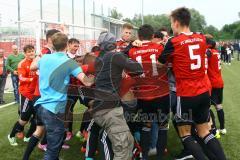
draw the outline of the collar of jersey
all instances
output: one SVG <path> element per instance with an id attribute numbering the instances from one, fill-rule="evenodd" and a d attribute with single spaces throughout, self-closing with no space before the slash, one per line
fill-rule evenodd
<path id="1" fill-rule="evenodd" d="M 181 34 L 190 35 L 194 34 L 192 33 L 194 32 L 185 33 L 187 32 L 181 32 Z"/>

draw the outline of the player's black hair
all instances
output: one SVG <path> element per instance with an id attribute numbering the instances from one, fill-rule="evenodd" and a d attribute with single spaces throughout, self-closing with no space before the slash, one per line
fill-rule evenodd
<path id="1" fill-rule="evenodd" d="M 61 32 L 59 30 L 55 29 L 51 29 L 47 31 L 46 35 L 46 39 L 47 41 L 49 37 L 50 38 L 56 33 Z"/>
<path id="2" fill-rule="evenodd" d="M 164 26 L 162 27 L 158 30 L 162 32 L 163 31 L 168 33 L 169 35 L 169 31 L 167 27 Z"/>
<path id="3" fill-rule="evenodd" d="M 79 44 L 80 43 L 78 39 L 74 38 L 70 38 L 68 41 L 68 44 L 72 44 L 75 43 Z"/>
<path id="4" fill-rule="evenodd" d="M 172 17 L 174 21 L 178 21 L 182 26 L 189 26 L 190 24 L 191 18 L 191 14 L 189 10 L 189 9 L 186 8 L 186 7 L 182 7 L 177 9 L 173 11 L 172 10 L 171 17 Z"/>
<path id="5" fill-rule="evenodd" d="M 163 39 L 164 35 L 160 30 L 156 31 L 154 34 L 154 38 L 158 38 Z"/>
<path id="6" fill-rule="evenodd" d="M 91 52 L 96 52 L 101 50 L 99 46 L 94 46 L 93 48 L 92 46 Z"/>
<path id="7" fill-rule="evenodd" d="M 24 53 L 25 53 L 29 50 L 34 50 L 34 46 L 30 44 L 26 45 L 25 45 L 23 49 Z"/>
<path id="8" fill-rule="evenodd" d="M 154 34 L 154 30 L 152 26 L 147 24 L 145 24 L 141 26 L 138 30 L 138 36 L 140 40 L 151 40 L 152 39 Z"/>

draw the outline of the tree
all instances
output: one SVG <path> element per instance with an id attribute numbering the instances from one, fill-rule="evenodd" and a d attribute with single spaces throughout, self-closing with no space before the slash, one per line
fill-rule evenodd
<path id="1" fill-rule="evenodd" d="M 204 32 L 204 27 L 205 29 L 206 25 L 205 17 L 198 12 L 198 11 L 194 9 L 190 9 L 191 14 L 191 18 L 190 27 L 193 32 Z"/>
<path id="2" fill-rule="evenodd" d="M 147 24 L 151 24 L 155 30 L 157 30 L 161 28 L 162 27 L 166 27 L 170 29 L 171 26 L 169 17 L 167 15 L 163 14 L 161 15 L 150 15 L 144 16 L 144 22 Z"/>
<path id="3" fill-rule="evenodd" d="M 116 8 L 113 8 L 110 13 L 110 17 L 113 18 L 121 20 L 120 19 L 124 16 L 122 14 L 118 12 Z"/>
<path id="4" fill-rule="evenodd" d="M 205 35 L 206 34 L 210 34 L 216 39 L 220 38 L 219 37 L 219 30 L 215 27 L 212 25 L 208 25 L 210 26 L 206 26 L 204 30 Z"/>
<path id="5" fill-rule="evenodd" d="M 144 22 L 145 24 L 149 24 L 152 25 L 155 30 L 160 29 L 158 28 L 165 27 L 170 28 L 171 24 L 170 26 L 170 21 L 168 16 L 164 14 L 160 15 L 148 15 L 144 16 Z M 142 24 L 142 19 L 141 14 L 135 14 L 133 18 L 133 19 L 126 18 L 124 19 L 123 20 L 132 24 L 138 27 L 140 27 Z"/>
<path id="6" fill-rule="evenodd" d="M 240 26 L 238 26 L 238 27 L 234 32 L 234 38 L 236 39 L 240 39 Z"/>

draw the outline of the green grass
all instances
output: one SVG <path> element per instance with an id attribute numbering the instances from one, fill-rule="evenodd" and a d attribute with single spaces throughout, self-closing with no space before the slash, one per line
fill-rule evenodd
<path id="1" fill-rule="evenodd" d="M 223 105 L 225 110 L 226 123 L 226 127 L 228 131 L 227 135 L 222 136 L 220 140 L 227 156 L 228 160 L 239 160 L 240 146 L 240 131 L 239 127 L 240 119 L 240 73 L 240 62 L 233 61 L 232 66 L 222 65 L 222 69 L 225 83 L 224 94 L 224 101 Z M 20 160 L 26 147 L 26 143 L 22 142 L 22 140 L 18 140 L 19 146 L 15 147 L 10 146 L 7 139 L 7 135 L 10 131 L 12 126 L 18 118 L 17 109 L 17 105 L 13 105 L 5 108 L 0 109 L 0 160 Z M 80 153 L 81 144 L 75 136 L 68 144 L 72 147 L 68 150 L 62 150 L 60 157 L 64 160 L 83 160 L 83 154 Z M 180 152 L 181 148 L 180 142 L 176 135 L 175 131 L 171 124 L 168 139 L 168 143 L 169 155 L 165 157 L 165 160 L 172 160 L 174 155 Z M 31 157 L 32 160 L 39 160 L 43 158 L 43 153 L 36 148 L 33 153 Z M 5 94 L 5 98 L 6 102 L 10 102 L 14 99 L 12 94 Z M 76 108 L 77 112 L 85 109 L 78 104 Z M 74 124 L 75 131 L 79 128 L 80 122 Z"/>

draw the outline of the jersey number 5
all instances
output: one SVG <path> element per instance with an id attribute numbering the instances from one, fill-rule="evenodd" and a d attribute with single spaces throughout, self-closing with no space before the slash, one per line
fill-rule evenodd
<path id="1" fill-rule="evenodd" d="M 196 55 L 196 52 L 194 55 L 194 50 L 196 50 L 200 48 L 199 45 L 189 45 L 189 52 L 190 58 L 191 60 L 195 60 L 198 62 L 196 63 L 191 63 L 191 70 L 195 70 L 201 68 L 201 56 L 200 55 Z"/>

